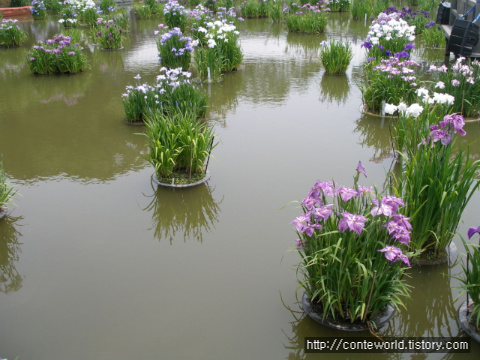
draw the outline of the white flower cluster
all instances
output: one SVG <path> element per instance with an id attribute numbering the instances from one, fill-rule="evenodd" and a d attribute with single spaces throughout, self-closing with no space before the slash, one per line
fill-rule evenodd
<path id="1" fill-rule="evenodd" d="M 426 104 L 442 104 L 453 105 L 455 98 L 455 97 L 449 94 L 439 93 L 434 92 L 434 93 L 433 97 L 430 96 L 429 91 L 425 88 L 421 88 L 417 90 L 417 95 L 421 98 L 423 103 Z M 445 85 L 444 84 L 440 82 L 436 84 L 436 87 L 442 88 L 442 84 Z"/>
<path id="2" fill-rule="evenodd" d="M 416 103 L 413 104 L 409 106 L 402 102 L 397 106 L 392 104 L 385 104 L 385 108 L 384 110 L 386 114 L 390 114 L 392 115 L 397 111 L 408 117 L 408 116 L 412 116 L 416 118 L 422 113 L 424 108 L 420 105 Z"/>
<path id="3" fill-rule="evenodd" d="M 236 29 L 235 25 L 220 21 L 216 20 L 218 21 L 212 22 L 206 22 L 206 29 L 202 27 L 198 27 L 198 31 L 205 33 L 205 37 L 207 40 L 207 44 L 209 48 L 214 48 L 218 42 L 222 42 L 227 43 L 232 37 L 231 33 L 235 37 L 239 35 L 239 33 Z M 235 38 L 232 40 L 236 40 Z"/>
<path id="4" fill-rule="evenodd" d="M 74 9 L 78 11 L 82 12 L 87 9 L 92 8 L 96 8 L 95 2 L 92 0 L 65 0 L 63 5 L 68 5 L 70 6 Z"/>
<path id="5" fill-rule="evenodd" d="M 382 13 L 373 21 L 367 36 L 367 41 L 371 42 L 374 45 L 378 45 L 381 38 L 387 41 L 398 39 L 403 39 L 411 42 L 415 40 L 415 26 L 411 26 L 404 20 L 400 18 L 398 13 L 393 13 L 389 15 Z"/>

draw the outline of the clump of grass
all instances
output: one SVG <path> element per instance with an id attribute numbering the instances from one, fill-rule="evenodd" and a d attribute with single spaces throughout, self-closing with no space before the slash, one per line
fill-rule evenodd
<path id="1" fill-rule="evenodd" d="M 148 140 L 149 153 L 146 159 L 154 167 L 156 178 L 163 182 L 171 183 L 174 178 L 181 179 L 184 183 L 188 179 L 189 183 L 194 182 L 204 177 L 206 173 L 207 159 L 209 158 L 211 150 L 215 147 L 214 141 L 215 137 L 213 128 L 209 126 L 206 122 L 197 120 L 195 113 L 191 112 L 181 114 L 176 114 L 172 116 L 168 116 L 158 113 L 153 114 L 146 122 L 146 130 L 145 135 Z"/>
<path id="2" fill-rule="evenodd" d="M 349 43 L 340 41 L 331 40 L 329 43 L 325 41 L 321 43 L 322 47 L 320 57 L 323 64 L 327 73 L 332 74 L 344 74 L 353 56 L 353 52 L 351 47 Z"/>

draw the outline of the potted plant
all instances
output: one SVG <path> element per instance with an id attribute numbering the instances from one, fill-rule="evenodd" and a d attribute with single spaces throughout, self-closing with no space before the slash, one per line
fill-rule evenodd
<path id="1" fill-rule="evenodd" d="M 387 320 L 393 313 L 392 308 L 404 307 L 404 300 L 409 297 L 409 288 L 402 279 L 409 262 L 409 254 L 404 251 L 410 240 L 411 226 L 407 217 L 401 215 L 400 210 L 403 205 L 402 199 L 389 195 L 381 196 L 374 187 L 366 187 L 357 183 L 361 173 L 367 174 L 359 161 L 353 187 L 340 186 L 330 181 L 317 181 L 305 199 L 301 202 L 303 213 L 293 221 L 298 235 L 296 250 L 301 258 L 297 270 L 300 286 L 305 290 L 303 306 L 308 315 L 325 325 L 346 330 L 368 330 L 370 326 L 379 326 L 382 320 Z"/>
<path id="2" fill-rule="evenodd" d="M 157 183 L 169 186 L 189 186 L 207 181 L 209 177 L 207 170 L 211 151 L 218 144 L 214 144 L 215 137 L 213 128 L 202 120 L 197 120 L 195 112 L 178 113 L 167 115 L 157 112 L 147 120 L 145 136 L 148 140 L 149 153 L 146 159 L 154 167 L 155 173 L 154 179 Z"/>

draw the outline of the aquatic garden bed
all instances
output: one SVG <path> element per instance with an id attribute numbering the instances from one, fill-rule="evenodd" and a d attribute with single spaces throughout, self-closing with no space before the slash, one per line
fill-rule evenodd
<path id="1" fill-rule="evenodd" d="M 179 188 L 191 187 L 196 186 L 202 184 L 206 182 L 210 179 L 211 175 L 209 171 L 204 174 L 195 174 L 191 176 L 187 173 L 183 172 L 179 172 L 175 174 L 170 178 L 158 178 L 155 174 L 152 176 L 153 180 L 157 185 L 161 186 Z"/>

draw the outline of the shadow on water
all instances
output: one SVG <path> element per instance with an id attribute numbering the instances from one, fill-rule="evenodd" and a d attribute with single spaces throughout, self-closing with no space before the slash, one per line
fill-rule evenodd
<path id="1" fill-rule="evenodd" d="M 19 260 L 20 256 L 22 243 L 19 242 L 19 238 L 23 235 L 16 228 L 22 225 L 16 223 L 23 219 L 22 217 L 11 217 L 7 216 L 0 220 L 0 232 L 2 235 L 0 238 L 0 292 L 7 294 L 9 293 L 18 291 L 22 286 L 23 279 L 16 268 L 16 264 Z"/>

